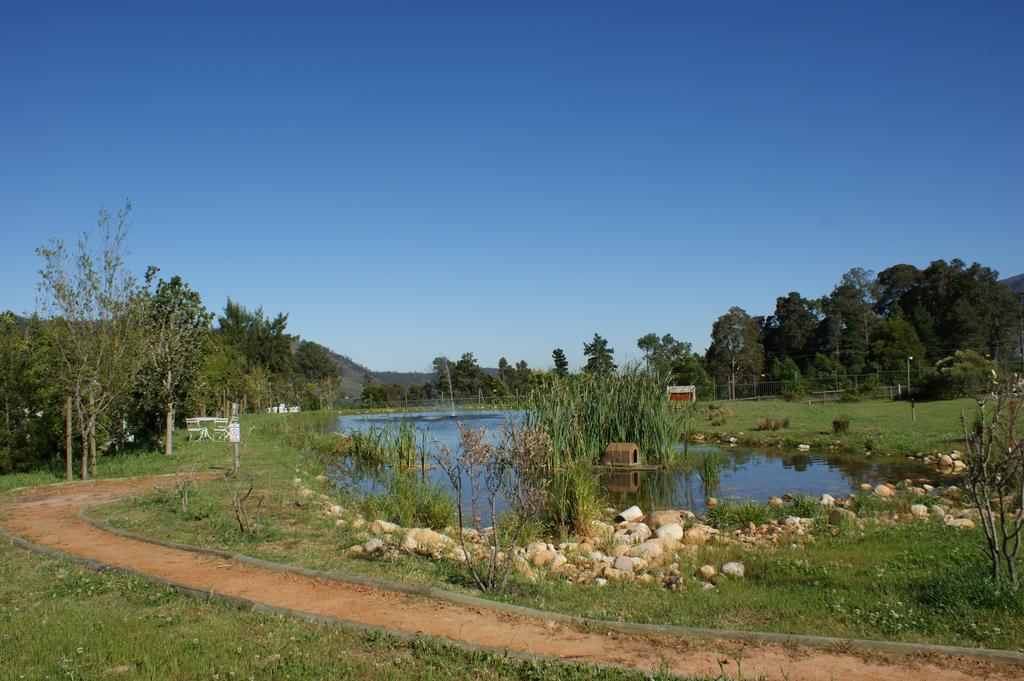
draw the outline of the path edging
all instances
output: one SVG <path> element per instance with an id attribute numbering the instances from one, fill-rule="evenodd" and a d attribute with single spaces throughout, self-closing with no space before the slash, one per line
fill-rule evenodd
<path id="1" fill-rule="evenodd" d="M 634 635 L 672 637 L 705 640 L 725 640 L 756 644 L 795 645 L 839 651 L 859 651 L 905 655 L 923 654 L 962 657 L 983 661 L 1019 664 L 1024 663 L 1024 653 L 1016 651 L 893 641 L 882 641 L 781 633 L 607 621 L 520 606 L 421 585 L 359 575 L 350 575 L 334 571 L 322 571 L 284 563 L 278 563 L 234 552 L 188 545 L 135 534 L 112 526 L 108 523 L 88 517 L 85 507 L 76 514 L 79 519 L 101 530 L 127 539 L 194 553 L 216 556 L 259 568 L 411 595 L 424 596 L 460 605 L 490 609 L 533 619 L 549 620 L 593 630 L 599 630 Z"/>
<path id="2" fill-rule="evenodd" d="M 202 589 L 159 577 L 145 572 L 110 564 L 37 544 L 13 535 L 0 524 L 0 537 L 19 548 L 59 560 L 68 560 L 100 573 L 107 572 L 143 578 L 151 582 L 171 588 L 186 596 L 207 602 L 218 602 L 258 613 L 286 616 L 313 623 L 336 625 L 367 633 L 390 635 L 405 641 L 426 640 L 463 649 L 472 652 L 482 652 L 527 662 L 545 662 L 561 664 L 572 664 L 580 667 L 600 670 L 613 668 L 637 671 L 618 665 L 579 661 L 497 647 L 487 646 L 430 634 L 416 633 L 394 628 L 362 623 L 331 615 L 324 615 L 272 605 L 246 598 Z M 217 555 L 229 553 L 192 547 L 195 553 Z M 147 542 L 171 548 L 185 548 L 169 542 L 162 544 L 157 540 Z M 94 525 L 99 529 L 106 529 L 83 517 L 84 521 Z M 128 539 L 135 539 L 129 535 L 124 536 Z M 147 541 L 140 537 L 137 541 Z"/>

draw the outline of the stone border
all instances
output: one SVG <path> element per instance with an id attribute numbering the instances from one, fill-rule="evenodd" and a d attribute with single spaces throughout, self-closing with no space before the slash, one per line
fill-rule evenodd
<path id="1" fill-rule="evenodd" d="M 148 537 L 125 531 L 89 517 L 84 507 L 77 514 L 79 519 L 101 530 L 127 539 L 199 554 L 216 556 L 254 567 L 410 595 L 425 596 L 460 605 L 494 610 L 528 618 L 554 621 L 587 629 L 633 635 L 733 641 L 784 646 L 796 645 L 835 651 L 857 651 L 905 655 L 924 654 L 964 657 L 983 661 L 1020 664 L 1024 663 L 1024 653 L 1018 651 L 863 639 L 847 639 L 809 635 L 608 621 L 531 608 L 440 589 L 434 587 L 378 578 L 312 569 L 290 564 L 278 563 L 229 551 L 192 546 Z"/>
<path id="2" fill-rule="evenodd" d="M 413 595 L 426 596 L 461 605 L 484 608 L 531 618 L 549 620 L 586 628 L 633 635 L 687 638 L 701 640 L 725 640 L 756 644 L 797 645 L 837 652 L 853 651 L 907 655 L 921 654 L 960 657 L 996 663 L 1024 664 L 1024 652 L 1008 650 L 860 639 L 845 639 L 822 636 L 606 621 L 504 603 L 421 585 L 330 571 L 320 571 L 293 565 L 273 562 L 232 552 L 181 544 L 133 534 L 89 517 L 84 506 L 76 514 L 79 519 L 100 530 L 131 540 L 194 553 L 216 556 L 259 568 Z M 16 546 L 54 558 L 71 560 L 96 571 L 135 575 L 172 588 L 188 596 L 227 603 L 257 612 L 289 615 L 306 621 L 338 624 L 366 632 L 386 633 L 407 640 L 421 638 L 456 646 L 473 651 L 485 651 L 525 660 L 566 661 L 545 656 L 477 645 L 453 639 L 424 635 L 269 605 L 253 600 L 206 591 L 130 569 L 104 563 L 36 544 L 12 535 L 0 524 L 0 536 Z M 82 481 L 62 482 L 14 488 L 0 495 L 4 497 L 16 492 L 44 487 L 78 484 Z M 132 480 L 136 477 L 96 479 L 100 481 Z M 173 477 L 174 473 L 144 478 Z M 591 664 L 597 669 L 607 666 Z"/>

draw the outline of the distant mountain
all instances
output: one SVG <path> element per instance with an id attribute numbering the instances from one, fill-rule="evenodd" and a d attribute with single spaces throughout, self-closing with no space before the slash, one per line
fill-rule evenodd
<path id="1" fill-rule="evenodd" d="M 372 372 L 375 379 L 378 383 L 386 385 L 399 385 L 405 388 L 408 388 L 414 385 L 422 385 L 434 378 L 433 372 L 406 372 L 384 371 L 376 371 Z M 497 376 L 500 371 L 496 368 L 483 367 L 483 371 L 490 376 Z"/>
<path id="2" fill-rule="evenodd" d="M 1020 274 L 1015 276 L 1004 279 L 1002 283 L 1006 284 L 1010 289 L 1016 293 L 1020 293 L 1024 292 L 1024 274 Z"/>
<path id="3" fill-rule="evenodd" d="M 338 353 L 329 348 L 324 347 L 328 354 L 337 366 L 340 380 L 340 392 L 344 397 L 356 398 L 360 396 L 366 375 L 370 374 L 377 383 L 384 385 L 399 385 L 407 389 L 414 385 L 422 385 L 433 379 L 433 372 L 414 372 L 374 371 L 356 362 L 349 357 Z M 498 368 L 484 368 L 484 372 L 492 376 L 498 375 Z"/>
<path id="4" fill-rule="evenodd" d="M 364 377 L 367 373 L 374 374 L 371 370 L 364 366 L 357 363 L 350 358 L 325 347 L 325 349 L 338 368 L 338 373 L 340 381 L 340 394 L 346 397 L 360 397 L 364 381 Z"/>
<path id="5" fill-rule="evenodd" d="M 384 385 L 399 385 L 407 389 L 414 385 L 422 385 L 433 378 L 433 372 L 407 372 L 385 371 L 377 371 L 372 373 L 377 382 Z"/>

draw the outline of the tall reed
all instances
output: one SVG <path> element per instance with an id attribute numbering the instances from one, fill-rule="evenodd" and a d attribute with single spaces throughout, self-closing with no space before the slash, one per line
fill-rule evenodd
<path id="1" fill-rule="evenodd" d="M 666 400 L 664 383 L 656 376 L 634 365 L 608 374 L 581 374 L 560 378 L 550 378 L 532 391 L 528 399 L 527 408 L 531 423 L 546 432 L 552 441 L 554 454 L 552 465 L 558 467 L 574 462 L 598 463 L 602 451 L 609 442 L 633 442 L 638 445 L 646 463 L 669 464 L 676 458 L 676 446 L 685 428 L 684 416 Z"/>

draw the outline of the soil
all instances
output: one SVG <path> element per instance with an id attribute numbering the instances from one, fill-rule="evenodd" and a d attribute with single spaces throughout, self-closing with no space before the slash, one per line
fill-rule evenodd
<path id="1" fill-rule="evenodd" d="M 154 484 L 170 484 L 167 479 L 140 478 L 45 486 L 20 491 L 0 499 L 0 522 L 11 534 L 54 549 L 140 572 L 157 578 L 289 609 L 498 649 L 600 665 L 613 665 L 646 671 L 669 670 L 677 674 L 728 675 L 798 681 L 868 681 L 882 678 L 929 681 L 1024 678 L 1024 666 L 991 664 L 958 657 L 884 655 L 823 650 L 787 645 L 750 645 L 728 640 L 712 641 L 678 637 L 646 637 L 585 631 L 570 625 L 455 604 L 422 596 L 416 596 L 257 568 L 221 558 L 158 546 L 111 535 L 75 517 L 82 507 L 109 502 L 151 489 Z"/>

